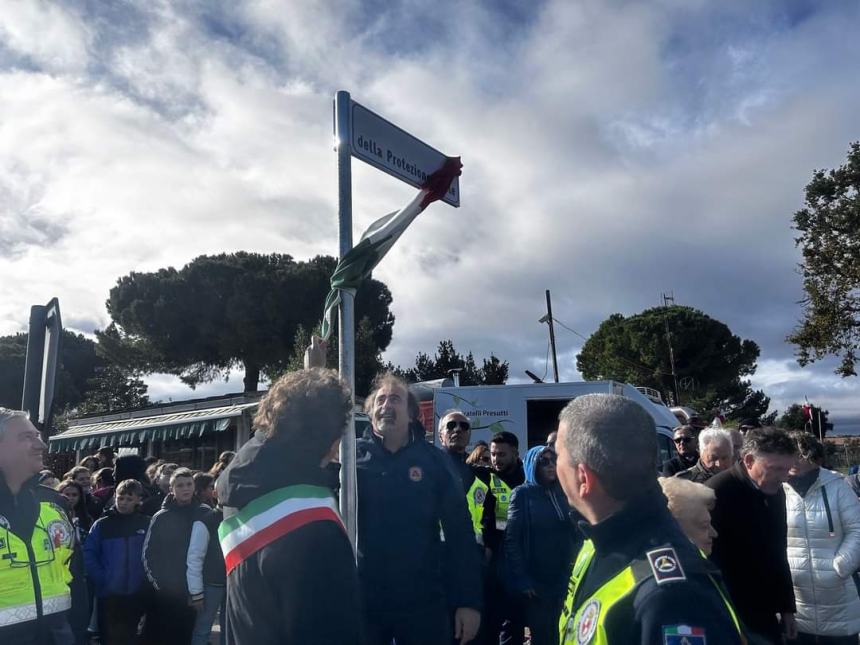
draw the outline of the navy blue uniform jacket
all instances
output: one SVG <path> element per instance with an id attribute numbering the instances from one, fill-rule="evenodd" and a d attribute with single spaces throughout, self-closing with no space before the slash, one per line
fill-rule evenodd
<path id="1" fill-rule="evenodd" d="M 357 442 L 358 512 L 358 556 L 359 575 L 367 608 L 372 611 L 411 613 L 422 608 L 443 606 L 481 608 L 481 563 L 460 480 L 446 454 L 422 439 L 415 439 L 394 454 L 385 450 L 379 437 L 370 433 Z M 440 526 L 444 532 L 447 548 L 443 548 L 440 536 Z"/>

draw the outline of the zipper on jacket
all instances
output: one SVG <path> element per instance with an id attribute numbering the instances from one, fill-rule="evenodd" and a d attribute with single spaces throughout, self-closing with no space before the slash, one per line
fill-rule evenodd
<path id="1" fill-rule="evenodd" d="M 823 502 L 827 518 L 828 524 L 829 536 L 834 538 L 835 534 L 831 511 L 825 486 L 823 484 L 821 488 L 823 498 Z"/>
<path id="2" fill-rule="evenodd" d="M 819 618 L 817 609 L 818 605 L 815 580 L 816 580 L 814 566 L 810 544 L 809 529 L 809 520 L 807 512 L 807 506 L 805 497 L 799 497 L 801 506 L 803 510 L 804 541 L 806 545 L 803 550 L 805 555 L 807 555 L 808 565 L 808 571 L 813 600 L 812 604 L 814 609 L 813 613 L 814 629 L 816 633 L 819 631 L 818 618 Z"/>

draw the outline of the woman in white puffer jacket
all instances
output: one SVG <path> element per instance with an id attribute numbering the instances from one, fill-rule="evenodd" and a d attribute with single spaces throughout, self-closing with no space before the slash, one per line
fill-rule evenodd
<path id="1" fill-rule="evenodd" d="M 810 433 L 795 433 L 800 456 L 788 484 L 784 484 L 786 500 L 788 531 L 788 558 L 792 575 L 797 608 L 798 645 L 809 643 L 846 644 L 857 645 L 860 631 L 860 576 L 857 572 L 860 565 L 860 502 L 840 474 L 820 467 L 824 457 L 824 447 Z"/>

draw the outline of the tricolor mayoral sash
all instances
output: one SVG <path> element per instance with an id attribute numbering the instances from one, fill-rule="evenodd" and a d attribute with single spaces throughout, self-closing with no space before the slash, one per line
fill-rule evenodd
<path id="1" fill-rule="evenodd" d="M 275 540 L 311 522 L 332 521 L 345 530 L 343 523 L 338 513 L 332 492 L 327 488 L 310 485 L 294 485 L 271 491 L 248 504 L 236 514 L 220 523 L 218 532 L 228 574 L 244 560 Z"/>

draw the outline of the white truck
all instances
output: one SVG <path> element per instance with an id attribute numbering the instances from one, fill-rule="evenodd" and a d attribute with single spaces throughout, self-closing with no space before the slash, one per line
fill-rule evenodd
<path id="1" fill-rule="evenodd" d="M 519 438 L 521 455 L 529 447 L 545 443 L 549 433 L 557 429 L 558 416 L 563 407 L 571 400 L 584 394 L 597 393 L 611 393 L 624 396 L 640 404 L 653 418 L 657 430 L 659 464 L 676 454 L 672 439 L 672 430 L 679 422 L 668 407 L 645 396 L 634 386 L 613 381 L 589 381 L 581 382 L 483 386 L 441 387 L 433 388 L 433 410 L 432 425 L 434 440 L 438 445 L 437 423 L 449 409 L 460 409 L 472 422 L 471 440 L 473 445 L 480 440 L 489 441 L 494 433 L 504 430 L 514 433 Z"/>

